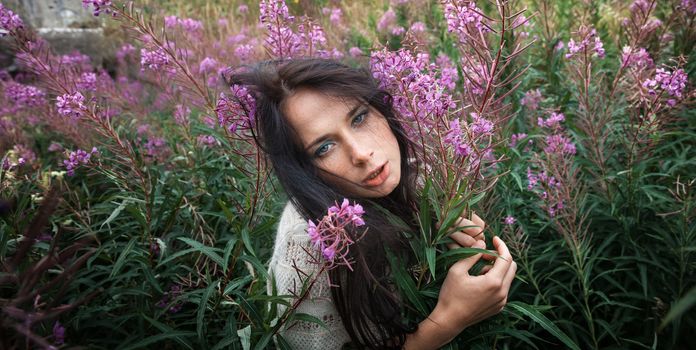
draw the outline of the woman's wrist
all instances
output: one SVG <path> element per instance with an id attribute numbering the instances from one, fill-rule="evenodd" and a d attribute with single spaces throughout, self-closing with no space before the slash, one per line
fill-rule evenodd
<path id="1" fill-rule="evenodd" d="M 404 345 L 404 349 L 437 349 L 447 344 L 452 340 L 463 330 L 456 326 L 458 323 L 450 314 L 448 309 L 443 307 L 439 303 L 428 317 L 419 324 L 417 331 L 408 336 Z"/>

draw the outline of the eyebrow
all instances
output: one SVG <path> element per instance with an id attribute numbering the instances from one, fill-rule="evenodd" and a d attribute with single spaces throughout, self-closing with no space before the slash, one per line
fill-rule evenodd
<path id="1" fill-rule="evenodd" d="M 362 103 L 358 102 L 346 115 L 344 118 L 349 119 L 356 114 L 359 109 L 366 105 L 366 103 Z M 309 151 L 312 147 L 319 143 L 323 141 L 327 138 L 327 135 L 322 135 L 310 143 L 309 144 L 305 149 L 305 151 Z"/>

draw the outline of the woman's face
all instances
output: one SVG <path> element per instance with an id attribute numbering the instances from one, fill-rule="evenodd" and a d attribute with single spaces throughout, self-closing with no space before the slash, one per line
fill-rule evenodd
<path id="1" fill-rule="evenodd" d="M 396 139 L 383 115 L 366 103 L 358 100 L 332 97 L 310 89 L 299 89 L 285 101 L 284 110 L 288 121 L 299 135 L 301 145 L 320 170 L 320 176 L 325 181 L 348 195 L 370 198 L 386 196 L 396 188 L 400 180 L 400 150 Z"/>

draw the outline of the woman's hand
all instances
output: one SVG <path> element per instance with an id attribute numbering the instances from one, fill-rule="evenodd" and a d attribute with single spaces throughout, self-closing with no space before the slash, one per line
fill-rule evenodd
<path id="1" fill-rule="evenodd" d="M 472 212 L 472 218 L 469 220 L 462 216 L 455 224 L 455 228 L 463 228 L 450 234 L 450 236 L 455 242 L 447 244 L 449 249 L 454 249 L 462 247 L 471 247 L 485 249 L 485 237 L 484 232 L 486 224 L 479 216 Z"/>
<path id="2" fill-rule="evenodd" d="M 506 304 L 509 289 L 516 272 L 517 266 L 504 242 L 498 237 L 493 237 L 493 244 L 498 255 L 490 269 L 481 275 L 475 276 L 468 274 L 471 268 L 482 256 L 481 253 L 459 261 L 450 267 L 446 278 L 441 288 L 437 305 L 429 317 L 420 324 L 418 330 L 409 336 L 405 345 L 405 349 L 436 349 L 448 343 L 465 328 L 500 312 Z"/>

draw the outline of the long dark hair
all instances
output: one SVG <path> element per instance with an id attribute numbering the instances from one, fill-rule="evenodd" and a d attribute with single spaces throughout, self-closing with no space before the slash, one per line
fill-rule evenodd
<path id="1" fill-rule="evenodd" d="M 408 259 L 408 247 L 402 231 L 416 229 L 414 186 L 416 169 L 414 148 L 393 110 L 391 95 L 379 87 L 367 69 L 350 67 L 337 61 L 324 59 L 294 59 L 278 61 L 266 61 L 229 77 L 228 82 L 245 86 L 254 92 L 256 100 L 255 123 L 256 141 L 269 158 L 278 179 L 288 195 L 289 199 L 305 219 L 316 219 L 325 215 L 327 208 L 344 197 L 356 200 L 366 208 L 365 221 L 369 231 L 349 250 L 354 262 L 352 272 L 342 266 L 329 271 L 331 282 L 339 287 L 332 288 L 333 299 L 345 327 L 354 343 L 362 347 L 375 348 L 400 348 L 405 341 L 406 334 L 415 331 L 415 327 L 404 323 L 401 315 L 402 301 L 389 279 L 390 270 L 385 248 L 399 257 Z M 394 191 L 385 197 L 373 199 L 359 198 L 341 192 L 320 178 L 320 171 L 300 144 L 298 136 L 284 117 L 284 102 L 292 93 L 301 88 L 312 89 L 336 98 L 348 98 L 366 102 L 384 116 L 399 145 L 401 162 L 401 179 Z M 396 223 L 380 210 L 386 209 L 406 225 Z"/>

